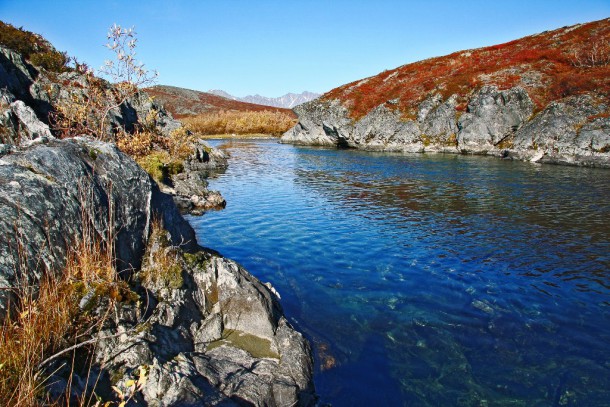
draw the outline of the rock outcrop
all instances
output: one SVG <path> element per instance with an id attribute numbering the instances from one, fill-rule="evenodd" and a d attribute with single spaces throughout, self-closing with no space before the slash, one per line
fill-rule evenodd
<path id="1" fill-rule="evenodd" d="M 549 163 L 610 167 L 610 46 L 610 19 L 545 32 L 495 46 L 459 52 L 406 65 L 334 89 L 314 101 L 295 107 L 300 122 L 280 138 L 282 142 L 289 143 L 356 148 L 368 150 L 481 154 Z"/>
<path id="2" fill-rule="evenodd" d="M 109 89 L 111 85 L 99 79 L 74 71 L 50 74 L 31 65 L 18 53 L 0 45 L 0 142 L 8 146 L 3 149 L 8 149 L 12 145 L 25 145 L 37 139 L 53 139 L 54 135 L 49 125 L 50 117 L 54 114 L 55 106 L 76 101 L 86 100 L 90 91 L 92 80 L 97 81 L 104 87 Z M 185 173 L 177 175 L 165 191 L 173 195 L 181 211 L 199 214 L 208 209 L 224 207 L 225 202 L 218 191 L 208 191 L 205 176 L 209 170 L 226 168 L 227 158 L 223 152 L 212 148 L 200 140 L 194 148 L 194 153 L 185 160 L 184 167 Z M 108 139 L 112 139 L 114 130 L 122 128 L 131 133 L 141 122 L 148 121 L 163 137 L 169 137 L 182 126 L 165 109 L 145 93 L 140 91 L 136 93 L 122 104 L 119 109 L 113 109 L 108 113 L 106 129 Z M 199 185 L 193 186 L 194 180 L 201 181 Z M 185 179 L 192 180 L 187 184 L 183 183 Z"/>
<path id="3" fill-rule="evenodd" d="M 28 282 L 35 282 L 44 271 L 63 269 L 68 251 L 83 234 L 83 226 L 88 224 L 103 241 L 112 236 L 116 241 L 115 248 L 119 271 L 137 270 L 140 266 L 151 221 L 156 216 L 160 216 L 170 232 L 173 242 L 191 248 L 196 244 L 194 232 L 178 212 L 169 197 L 161 193 L 156 183 L 131 159 L 121 152 L 113 145 L 85 138 L 77 138 L 66 140 L 53 140 L 17 150 L 0 158 L 0 287 L 14 287 L 24 276 Z M 0 293 L 0 311 L 5 311 L 10 290 L 2 289 Z"/>
<path id="4" fill-rule="evenodd" d="M 418 118 L 405 120 L 398 111 L 391 109 L 384 103 L 356 122 L 349 117 L 349 111 L 338 101 L 314 101 L 294 108 L 300 120 L 296 126 L 283 135 L 280 142 L 287 143 L 355 148 L 367 150 L 408 152 L 434 152 L 478 154 L 537 161 L 545 163 L 610 167 L 610 102 L 590 93 L 568 97 L 551 103 L 540 112 L 534 113 L 534 105 L 527 92 L 519 87 L 503 90 L 493 86 L 484 86 L 471 97 L 465 114 L 456 110 L 455 95 L 445 100 L 438 94 L 427 99 L 419 105 Z"/>
<path id="5" fill-rule="evenodd" d="M 23 283 L 36 284 L 42 273 L 61 273 L 70 249 L 81 236 L 86 225 L 93 228 L 97 237 L 107 244 L 112 241 L 116 249 L 117 266 L 138 298 L 119 303 L 112 318 L 106 321 L 94 351 L 94 362 L 86 373 L 62 368 L 64 360 L 58 359 L 47 370 L 53 374 L 48 383 L 51 397 L 64 397 L 69 388 L 74 400 L 87 393 L 87 375 L 96 379 L 95 392 L 110 401 L 117 396 L 110 386 L 124 386 L 140 368 L 147 369 L 148 381 L 133 400 L 160 406 L 185 405 L 311 405 L 316 401 L 312 380 L 312 357 L 308 343 L 284 318 L 277 294 L 270 285 L 264 285 L 237 264 L 197 245 L 193 229 L 180 215 L 170 196 L 161 192 L 154 181 L 129 157 L 110 144 L 82 137 L 41 142 L 28 147 L 17 147 L 0 159 L 0 287 L 0 309 L 5 315 L 10 299 L 11 288 Z M 94 293 L 81 301 L 83 308 L 90 308 L 89 302 L 95 301 L 93 314 L 103 315 L 108 300 Z M 163 224 L 165 229 L 154 230 L 155 220 Z"/>

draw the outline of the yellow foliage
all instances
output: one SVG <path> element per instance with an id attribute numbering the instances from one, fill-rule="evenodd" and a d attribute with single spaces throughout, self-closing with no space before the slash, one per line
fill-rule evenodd
<path id="1" fill-rule="evenodd" d="M 117 147 L 122 151 L 134 158 L 136 160 L 151 153 L 153 147 L 153 143 L 157 136 L 153 133 L 147 130 L 136 130 L 132 135 L 125 132 L 120 133 L 117 137 Z"/>

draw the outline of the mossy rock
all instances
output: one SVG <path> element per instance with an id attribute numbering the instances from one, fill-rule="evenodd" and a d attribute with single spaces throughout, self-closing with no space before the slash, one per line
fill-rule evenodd
<path id="1" fill-rule="evenodd" d="M 231 346 L 245 351 L 255 358 L 267 358 L 280 359 L 279 355 L 271 349 L 271 341 L 267 339 L 258 337 L 239 330 L 224 330 L 222 339 L 212 342 L 207 347 L 208 352 L 223 345 Z"/>

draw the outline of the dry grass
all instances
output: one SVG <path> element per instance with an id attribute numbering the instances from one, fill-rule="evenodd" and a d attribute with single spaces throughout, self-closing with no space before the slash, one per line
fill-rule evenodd
<path id="1" fill-rule="evenodd" d="M 104 245 L 84 220 L 83 236 L 73 247 L 68 256 L 64 271 L 46 273 L 37 284 L 30 284 L 25 277 L 21 278 L 20 284 L 14 289 L 15 299 L 8 315 L 0 325 L 0 404 L 10 406 L 35 406 L 48 403 L 55 404 L 52 400 L 47 400 L 43 390 L 49 375 L 43 369 L 58 353 L 85 341 L 96 335 L 108 316 L 110 310 L 117 301 L 123 301 L 132 294 L 125 282 L 119 280 L 115 270 L 113 245 Z M 101 317 L 94 317 L 88 312 L 103 301 L 108 307 Z M 92 294 L 84 309 L 81 300 L 88 294 Z M 22 277 L 30 274 L 25 270 L 21 270 Z"/>
<path id="2" fill-rule="evenodd" d="M 235 134 L 241 135 L 250 134 L 266 134 L 279 136 L 288 130 L 296 124 L 297 120 L 288 114 L 278 111 L 223 111 L 225 110 L 200 114 L 196 116 L 181 118 L 182 122 L 192 131 L 200 135 Z"/>

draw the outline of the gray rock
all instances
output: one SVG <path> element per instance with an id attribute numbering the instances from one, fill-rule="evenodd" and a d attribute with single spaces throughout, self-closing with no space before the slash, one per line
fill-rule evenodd
<path id="1" fill-rule="evenodd" d="M 283 143 L 287 143 L 330 146 L 345 145 L 351 134 L 353 122 L 348 116 L 348 110 L 337 101 L 328 102 L 324 101 L 316 100 L 297 106 L 293 109 L 299 117 L 299 121 L 296 126 L 285 133 L 280 140 Z"/>
<path id="2" fill-rule="evenodd" d="M 129 157 L 118 150 L 114 145 L 83 138 L 63 140 L 54 140 L 3 156 L 0 161 L 0 286 L 11 287 L 15 285 L 20 262 L 26 261 L 29 281 L 36 281 L 44 270 L 58 270 L 63 268 L 69 247 L 83 234 L 82 225 L 90 221 L 98 237 L 104 240 L 112 237 L 115 242 L 118 268 L 126 270 L 139 267 L 146 243 L 147 232 L 152 217 L 157 213 L 161 216 L 171 231 L 172 238 L 176 243 L 189 242 L 195 244 L 194 232 L 178 213 L 169 196 L 163 195 L 148 175 Z M 8 291 L 0 290 L 0 310 L 5 311 Z M 114 212 L 112 225 L 108 223 L 110 209 Z"/>
<path id="3" fill-rule="evenodd" d="M 570 97 L 552 102 L 539 113 L 534 114 L 534 104 L 525 90 L 520 87 L 500 91 L 495 86 L 484 86 L 471 94 L 468 104 L 468 111 L 462 114 L 456 110 L 457 96 L 453 95 L 444 101 L 439 94 L 432 94 L 419 105 L 416 120 L 404 119 L 399 112 L 393 109 L 397 101 L 390 101 L 375 108 L 356 122 L 349 118 L 349 110 L 337 100 L 318 99 L 293 109 L 300 118 L 298 124 L 282 136 L 281 142 L 299 144 L 357 148 L 367 150 L 414 152 L 434 152 L 483 154 L 549 163 L 610 167 L 610 108 L 606 100 L 592 92 Z"/>
<path id="4" fill-rule="evenodd" d="M 610 119 L 602 117 L 591 119 L 590 118 L 608 111 L 608 106 L 590 95 L 585 94 L 566 98 L 560 101 L 553 102 L 540 112 L 515 135 L 514 148 L 526 159 L 542 152 L 541 162 L 606 166 L 610 166 L 608 162 L 610 141 Z"/>
<path id="5" fill-rule="evenodd" d="M 471 152 L 486 152 L 495 149 L 497 144 L 516 133 L 532 114 L 534 106 L 526 91 L 522 88 L 518 87 L 503 91 L 499 91 L 495 86 L 484 86 L 473 96 L 468 105 L 468 111 L 460 117 L 458 125 L 460 129 L 457 139 L 459 149 Z"/>
<path id="6" fill-rule="evenodd" d="M 48 125 L 40 121 L 32 108 L 28 106 L 21 100 L 18 100 L 10 104 L 10 109 L 18 120 L 25 133 L 26 137 L 21 136 L 21 140 L 32 140 L 41 137 L 54 138 L 50 130 Z"/>
<path id="7" fill-rule="evenodd" d="M 19 99 L 28 101 L 32 99 L 28 89 L 33 83 L 38 74 L 35 68 L 28 64 L 19 53 L 13 51 L 0 45 L 0 89 L 4 89 L 14 95 Z"/>
<path id="8" fill-rule="evenodd" d="M 420 122 L 420 126 L 422 134 L 422 142 L 428 143 L 424 151 L 450 151 L 457 148 L 457 138 L 458 128 L 456 114 L 457 96 L 453 95 L 444 102 L 439 94 L 432 98 L 435 103 L 432 105 L 422 106 L 425 102 L 419 107 L 418 122 Z"/>
<path id="9" fill-rule="evenodd" d="M 228 156 L 221 150 L 210 147 L 204 140 L 198 140 L 194 147 L 192 155 L 185 160 L 185 170 L 190 171 L 204 171 L 217 170 L 225 168 L 228 166 Z"/>
<path id="10" fill-rule="evenodd" d="M 312 381 L 312 356 L 308 342 L 286 322 L 275 296 L 267 286 L 261 283 L 234 262 L 200 250 L 190 254 L 181 254 L 179 250 L 156 243 L 162 236 L 153 237 L 152 248 L 144 263 L 143 273 L 154 271 L 163 273 L 154 259 L 156 250 L 176 250 L 184 279 L 179 286 L 170 286 L 161 279 L 150 281 L 146 279 L 141 283 L 148 291 L 150 306 L 145 320 L 135 318 L 136 313 L 122 312 L 119 324 L 108 328 L 108 332 L 125 332 L 124 335 L 101 340 L 97 345 L 95 358 L 98 364 L 104 366 L 114 377 L 113 383 L 102 383 L 101 387 L 115 385 L 121 388 L 141 366 L 146 366 L 150 369 L 146 383 L 138 396 L 139 400 L 150 405 L 168 406 L 182 403 L 231 404 L 251 403 L 258 406 L 313 405 L 316 399 Z"/>

